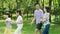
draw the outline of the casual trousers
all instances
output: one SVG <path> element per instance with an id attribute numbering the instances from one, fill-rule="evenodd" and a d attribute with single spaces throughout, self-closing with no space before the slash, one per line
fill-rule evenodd
<path id="1" fill-rule="evenodd" d="M 44 29 L 42 34 L 49 34 L 49 32 L 50 24 L 47 24 Z"/>
<path id="2" fill-rule="evenodd" d="M 4 34 L 11 34 L 12 29 L 10 28 L 6 28 Z"/>
<path id="3" fill-rule="evenodd" d="M 14 33 L 15 34 L 21 34 L 21 30 L 23 26 L 23 24 L 19 24 L 16 26 L 18 26 Z"/>

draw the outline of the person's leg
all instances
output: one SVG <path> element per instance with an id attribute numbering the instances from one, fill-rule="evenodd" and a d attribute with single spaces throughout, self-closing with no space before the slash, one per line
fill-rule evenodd
<path id="1" fill-rule="evenodd" d="M 42 34 L 42 29 L 39 30 L 40 34 Z"/>
<path id="2" fill-rule="evenodd" d="M 46 34 L 46 27 L 45 27 L 42 33 L 42 34 Z"/>
<path id="3" fill-rule="evenodd" d="M 35 34 L 39 33 L 38 32 L 38 29 L 36 27 L 35 32 Z"/>
<path id="4" fill-rule="evenodd" d="M 14 34 L 18 34 L 18 32 L 19 28 L 17 28 L 15 32 L 14 33 Z"/>
<path id="5" fill-rule="evenodd" d="M 19 34 L 21 34 L 21 29 L 17 29 L 16 33 Z"/>
<path id="6" fill-rule="evenodd" d="M 12 34 L 11 31 L 12 33 L 12 29 L 10 29 L 12 28 L 8 29 L 8 34 Z"/>
<path id="7" fill-rule="evenodd" d="M 4 32 L 4 34 L 7 34 L 8 33 L 8 29 L 6 28 Z"/>
<path id="8" fill-rule="evenodd" d="M 48 34 L 48 32 L 50 25 L 46 25 L 42 34 Z"/>
<path id="9" fill-rule="evenodd" d="M 14 34 L 21 34 L 21 30 L 23 26 L 23 24 L 19 24 L 21 25 L 18 25 L 18 27 L 15 32 Z"/>
<path id="10" fill-rule="evenodd" d="M 48 34 L 48 31 L 45 33 Z"/>
<path id="11" fill-rule="evenodd" d="M 46 34 L 49 34 L 49 30 L 50 26 L 48 23 L 47 27 L 47 31 Z"/>
<path id="12" fill-rule="evenodd" d="M 35 34 L 37 34 L 39 30 L 39 24 L 36 24 Z"/>
<path id="13" fill-rule="evenodd" d="M 21 31 L 23 27 L 23 24 L 20 24 L 19 27 L 19 32 L 17 33 L 21 34 Z"/>
<path id="14" fill-rule="evenodd" d="M 40 34 L 42 34 L 42 23 L 40 23 L 39 26 L 39 30 Z"/>

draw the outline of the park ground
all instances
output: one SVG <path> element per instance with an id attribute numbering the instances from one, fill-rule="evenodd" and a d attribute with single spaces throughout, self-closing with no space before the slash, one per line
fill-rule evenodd
<path id="1" fill-rule="evenodd" d="M 35 22 L 32 26 L 29 24 L 31 22 L 32 18 L 28 18 L 28 21 L 27 18 L 24 18 L 23 22 L 24 20 L 23 24 L 24 22 L 24 25 L 22 30 L 22 34 L 34 34 L 34 31 L 36 27 L 35 24 L 36 26 Z M 59 24 L 55 24 L 51 23 L 49 31 L 49 34 L 60 34 L 60 25 Z M 5 23 L 5 21 L 4 20 L 0 20 L 0 34 L 3 34 L 6 26 Z M 12 24 L 12 34 L 13 34 L 17 27 L 16 24 Z M 42 27 L 42 31 L 44 28 L 45 27 Z M 38 31 L 38 33 L 39 33 L 39 32 Z"/>

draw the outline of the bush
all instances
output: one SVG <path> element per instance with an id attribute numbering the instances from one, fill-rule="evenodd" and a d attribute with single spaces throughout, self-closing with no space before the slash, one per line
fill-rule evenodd
<path id="1" fill-rule="evenodd" d="M 59 24 L 60 22 L 60 18 L 56 18 L 53 20 L 55 24 Z"/>

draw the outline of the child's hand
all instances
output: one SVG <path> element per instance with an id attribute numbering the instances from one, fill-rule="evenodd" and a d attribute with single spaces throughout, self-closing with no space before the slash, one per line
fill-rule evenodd
<path id="1" fill-rule="evenodd" d="M 12 21 L 12 24 L 16 24 L 16 22 L 14 21 Z"/>
<path id="2" fill-rule="evenodd" d="M 40 20 L 43 22 L 44 22 L 47 20 L 45 19 Z"/>

